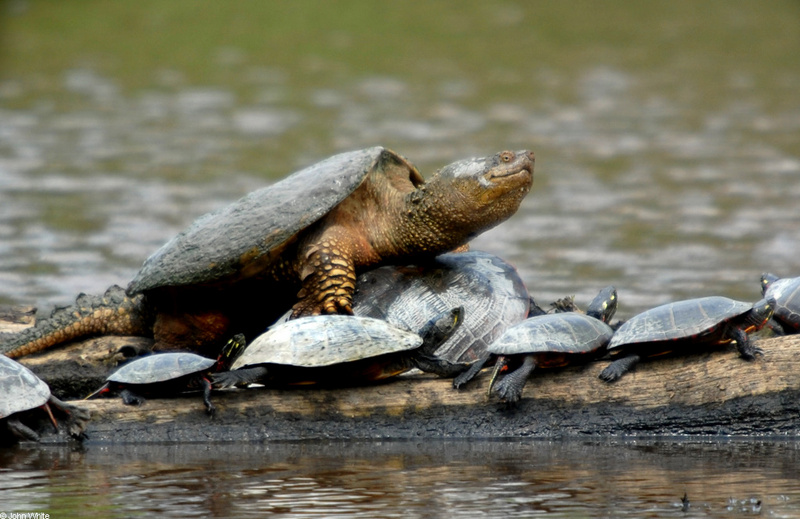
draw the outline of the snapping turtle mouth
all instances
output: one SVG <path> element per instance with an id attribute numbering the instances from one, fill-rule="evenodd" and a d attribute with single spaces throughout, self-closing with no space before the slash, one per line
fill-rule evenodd
<path id="1" fill-rule="evenodd" d="M 501 178 L 505 178 L 525 173 L 532 176 L 533 174 L 533 169 L 531 165 L 526 164 L 519 168 L 515 168 L 506 170 L 494 171 L 489 175 L 489 179 Z"/>
<path id="2" fill-rule="evenodd" d="M 517 165 L 516 167 L 502 168 L 496 168 L 492 171 L 485 178 L 488 183 L 497 184 L 503 184 L 512 183 L 516 184 L 521 183 L 531 183 L 533 178 L 533 164 L 524 164 L 521 166 Z"/>

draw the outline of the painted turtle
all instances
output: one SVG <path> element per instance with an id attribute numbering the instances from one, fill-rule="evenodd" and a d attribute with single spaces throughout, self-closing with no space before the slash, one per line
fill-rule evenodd
<path id="1" fill-rule="evenodd" d="M 108 376 L 104 385 L 85 399 L 108 393 L 118 392 L 126 405 L 140 405 L 145 401 L 141 395 L 156 396 L 164 396 L 199 389 L 203 391 L 203 401 L 208 415 L 215 414 L 215 408 L 210 400 L 211 386 L 210 374 L 229 369 L 232 363 L 245 348 L 245 338 L 241 333 L 229 340 L 216 360 L 207 358 L 190 352 L 173 352 L 157 353 L 136 359 L 124 365 Z"/>
<path id="2" fill-rule="evenodd" d="M 761 329 L 772 316 L 776 304 L 774 298 L 765 298 L 753 304 L 742 302 L 719 296 L 712 296 L 669 303 L 646 311 L 631 318 L 616 331 L 607 348 L 612 355 L 621 356 L 602 371 L 598 377 L 609 383 L 618 379 L 631 369 L 643 358 L 656 356 L 676 351 L 687 351 L 696 346 L 711 346 L 735 342 L 741 357 L 746 360 L 752 360 L 763 351 L 752 343 L 747 334 Z"/>
<path id="3" fill-rule="evenodd" d="M 528 151 L 506 151 L 487 157 L 463 160 L 444 167 L 426 182 L 415 167 L 404 158 L 384 148 L 376 147 L 335 155 L 200 218 L 148 258 L 125 292 L 115 288 L 101 298 L 87 298 L 48 321 L 0 344 L 0 352 L 19 357 L 62 342 L 92 335 L 129 335 L 154 337 L 156 350 L 183 349 L 215 355 L 233 331 L 256 335 L 294 303 L 292 317 L 351 312 L 357 272 L 380 264 L 413 262 L 453 250 L 513 215 L 533 183 L 534 154 Z M 270 293 L 269 302 L 259 296 Z"/>
<path id="4" fill-rule="evenodd" d="M 761 277 L 762 294 L 766 297 L 774 297 L 776 305 L 773 317 L 769 324 L 770 328 L 778 335 L 797 334 L 800 330 L 800 277 L 788 278 L 778 278 L 775 274 L 765 273 Z"/>
<path id="5" fill-rule="evenodd" d="M 527 290 L 515 268 L 500 258 L 485 252 L 472 251 L 468 252 L 444 254 L 429 262 L 408 266 L 385 266 L 365 272 L 359 276 L 353 309 L 355 315 L 383 319 L 403 329 L 419 331 L 434 317 L 451 308 L 463 305 L 466 319 L 435 352 L 436 357 L 455 362 L 471 362 L 486 356 L 487 346 L 503 333 L 508 327 L 525 319 L 528 314 L 530 302 Z"/>
<path id="6" fill-rule="evenodd" d="M 76 438 L 81 438 L 90 416 L 89 411 L 62 401 L 52 395 L 49 386 L 26 367 L 5 356 L 0 355 L 0 427 L 10 432 L 14 441 L 22 440 L 39 441 L 40 437 L 36 431 L 24 423 L 32 418 L 29 413 L 41 407 L 58 432 L 58 423 L 53 413 L 53 409 L 66 415 L 66 423 L 69 434 Z M 0 442 L 4 442 L 3 437 L 0 435 Z"/>
<path id="7" fill-rule="evenodd" d="M 255 339 L 234 363 L 231 371 L 213 375 L 215 387 L 226 387 L 256 383 L 272 385 L 301 384 L 339 385 L 380 380 L 406 372 L 414 367 L 443 376 L 451 376 L 465 369 L 467 365 L 451 363 L 434 357 L 432 353 L 463 321 L 464 309 L 460 307 L 442 313 L 429 321 L 420 334 L 398 328 L 382 320 L 365 317 L 336 315 L 314 316 L 288 321 L 273 327 Z"/>
<path id="8" fill-rule="evenodd" d="M 608 324 L 617 309 L 617 291 L 612 285 L 601 290 L 589 305 L 585 314 L 575 312 L 555 313 L 532 317 L 510 328 L 498 339 L 489 346 L 489 352 L 497 357 L 488 390 L 491 395 L 492 389 L 501 398 L 510 404 L 516 402 L 521 398 L 524 387 L 532 371 L 536 368 L 562 367 L 580 360 L 590 360 L 600 354 L 608 343 L 614 332 Z M 495 384 L 500 373 L 512 369 L 512 370 Z"/>

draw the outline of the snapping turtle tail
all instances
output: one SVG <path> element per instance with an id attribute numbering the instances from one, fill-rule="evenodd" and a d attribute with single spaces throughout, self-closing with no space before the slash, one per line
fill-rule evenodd
<path id="1" fill-rule="evenodd" d="M 143 294 L 132 297 L 126 296 L 124 288 L 114 285 L 101 296 L 79 295 L 74 305 L 55 309 L 48 318 L 37 321 L 35 326 L 6 338 L 0 339 L 0 352 L 11 358 L 15 358 L 41 351 L 56 345 L 87 337 L 106 335 L 121 335 L 152 336 L 154 317 L 152 310 L 145 304 Z"/>

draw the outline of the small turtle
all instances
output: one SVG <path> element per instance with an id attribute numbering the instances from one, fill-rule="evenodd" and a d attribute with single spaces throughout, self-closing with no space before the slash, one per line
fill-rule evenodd
<path id="1" fill-rule="evenodd" d="M 797 334 L 800 330 L 800 277 L 790 278 L 778 278 L 775 274 L 765 273 L 761 277 L 762 294 L 766 297 L 771 297 L 775 299 L 776 305 L 773 318 L 768 325 L 777 335 Z"/>
<path id="2" fill-rule="evenodd" d="M 515 268 L 500 258 L 485 252 L 471 251 L 469 252 L 443 254 L 430 262 L 408 266 L 385 266 L 365 272 L 358 277 L 358 288 L 355 295 L 353 308 L 355 315 L 383 319 L 403 329 L 418 331 L 432 318 L 449 309 L 460 305 L 464 307 L 466 320 L 434 353 L 437 357 L 454 362 L 471 362 L 486 356 L 487 347 L 509 327 L 525 319 L 529 312 L 530 300 L 528 292 Z"/>
<path id="3" fill-rule="evenodd" d="M 377 147 L 335 155 L 200 218 L 148 258 L 125 291 L 114 286 L 102 297 L 80 296 L 74 305 L 0 345 L 0 352 L 16 358 L 60 343 L 92 335 L 130 335 L 155 338 L 155 349 L 183 349 L 215 355 L 233 329 L 255 336 L 293 304 L 293 317 L 334 313 L 351 313 L 357 271 L 387 263 L 410 263 L 456 249 L 513 215 L 532 186 L 534 159 L 532 151 L 506 151 L 487 157 L 458 161 L 443 168 L 426 183 L 416 168 L 404 158 L 384 148 Z M 262 296 L 266 292 L 276 307 L 268 308 Z"/>
<path id="4" fill-rule="evenodd" d="M 136 359 L 124 365 L 108 376 L 104 385 L 85 399 L 112 392 L 119 392 L 124 405 L 140 405 L 145 401 L 141 395 L 156 396 L 164 396 L 186 391 L 201 389 L 203 393 L 203 400 L 207 414 L 212 415 L 216 412 L 210 400 L 211 387 L 210 374 L 229 369 L 230 365 L 243 350 L 245 346 L 245 338 L 241 333 L 229 340 L 216 360 L 207 358 L 190 352 L 173 352 L 157 353 Z"/>
<path id="5" fill-rule="evenodd" d="M 15 440 L 40 441 L 40 435 L 22 421 L 27 421 L 30 412 L 39 408 L 43 409 L 58 432 L 58 424 L 51 409 L 56 409 L 67 416 L 66 424 L 69 435 L 80 439 L 90 417 L 89 411 L 79 407 L 63 402 L 51 394 L 49 386 L 35 375 L 31 370 L 6 356 L 0 355 L 0 428 L 5 428 L 12 434 Z"/>
<path id="6" fill-rule="evenodd" d="M 661 355 L 675 351 L 686 351 L 696 346 L 714 346 L 735 341 L 741 357 L 746 360 L 752 360 L 763 351 L 752 343 L 747 334 L 761 329 L 771 318 L 776 304 L 774 298 L 766 298 L 752 304 L 718 296 L 712 296 L 669 303 L 646 311 L 631 318 L 616 331 L 607 348 L 612 355 L 621 356 L 602 371 L 598 377 L 607 382 L 615 381 L 631 369 L 643 358 Z"/>
<path id="7" fill-rule="evenodd" d="M 365 317 L 336 315 L 314 316 L 288 321 L 273 327 L 255 339 L 233 365 L 231 371 L 213 375 L 215 387 L 226 387 L 256 383 L 275 385 L 298 384 L 314 384 L 339 385 L 383 380 L 415 368 L 445 376 L 452 376 L 466 368 L 465 364 L 456 364 L 436 358 L 431 354 L 463 321 L 464 309 L 460 307 L 442 313 L 430 321 L 419 334 L 400 329 L 382 320 Z"/>
<path id="8" fill-rule="evenodd" d="M 562 367 L 579 360 L 589 360 L 597 356 L 607 344 L 614 333 L 608 324 L 617 309 L 617 291 L 612 285 L 601 290 L 589 305 L 585 314 L 572 311 L 534 316 L 510 328 L 499 338 L 490 345 L 488 351 L 497 357 L 488 390 L 489 394 L 493 391 L 508 403 L 516 402 L 521 398 L 524 387 L 531 372 L 537 367 L 544 368 Z M 510 368 L 514 369 L 494 385 L 498 375 Z M 573 303 L 570 308 L 575 308 Z"/>

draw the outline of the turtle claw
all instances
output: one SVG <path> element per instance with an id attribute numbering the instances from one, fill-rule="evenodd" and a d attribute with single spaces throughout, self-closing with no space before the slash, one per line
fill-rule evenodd
<path id="1" fill-rule="evenodd" d="M 516 404 L 521 398 L 522 389 L 511 383 L 504 383 L 509 379 L 505 378 L 495 385 L 494 391 L 502 400 L 509 404 Z"/>
<path id="2" fill-rule="evenodd" d="M 744 360 L 751 361 L 756 359 L 756 357 L 764 357 L 764 350 L 759 347 L 752 346 L 752 347 L 740 351 L 740 355 Z"/>

